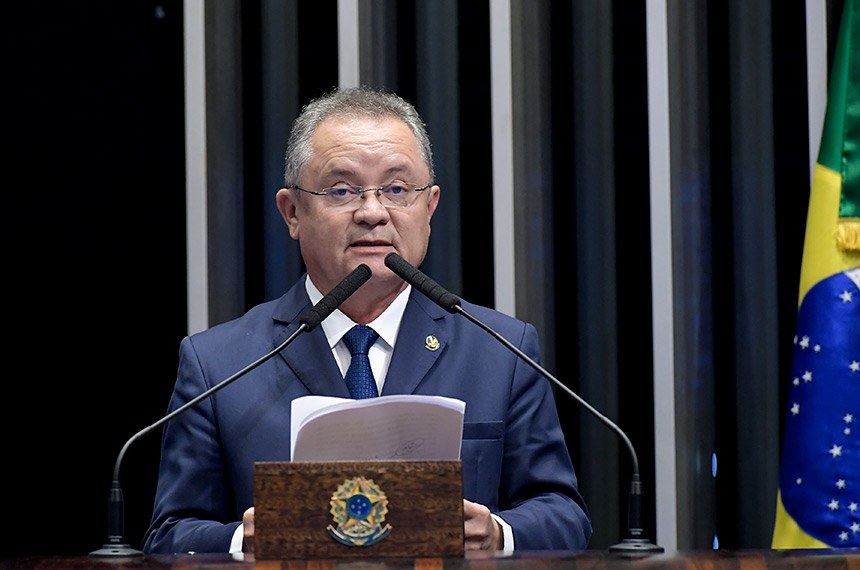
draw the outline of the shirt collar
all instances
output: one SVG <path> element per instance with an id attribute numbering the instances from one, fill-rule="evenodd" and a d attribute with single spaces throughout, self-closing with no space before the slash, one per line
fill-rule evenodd
<path id="1" fill-rule="evenodd" d="M 404 313 L 411 289 L 411 285 L 408 285 L 383 312 L 375 320 L 367 324 L 379 334 L 380 339 L 393 348 L 398 334 L 402 317 Z M 326 335 L 330 348 L 334 347 L 348 330 L 352 328 L 356 323 L 338 309 L 335 309 L 320 325 Z M 323 295 L 313 283 L 309 275 L 306 279 L 305 286 L 311 302 L 314 305 L 322 299 Z"/>

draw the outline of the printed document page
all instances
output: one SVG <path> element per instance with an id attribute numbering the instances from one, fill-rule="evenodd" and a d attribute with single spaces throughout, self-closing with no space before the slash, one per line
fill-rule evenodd
<path id="1" fill-rule="evenodd" d="M 458 460 L 460 456 L 465 402 L 457 399 L 440 396 L 414 395 L 391 395 L 359 400 L 344 398 L 310 395 L 293 400 L 291 415 L 291 456 L 293 461 L 435 460 Z"/>

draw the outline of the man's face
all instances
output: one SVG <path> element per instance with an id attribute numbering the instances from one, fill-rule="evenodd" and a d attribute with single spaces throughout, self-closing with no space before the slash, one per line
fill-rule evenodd
<path id="1" fill-rule="evenodd" d="M 328 206 L 326 198 L 291 190 L 281 190 L 278 194 L 278 206 L 289 227 L 291 237 L 298 240 L 308 272 L 320 291 L 326 293 L 361 263 L 367 264 L 373 273 L 372 280 L 376 282 L 388 281 L 398 288 L 403 282 L 383 265 L 385 256 L 393 250 L 416 267 L 422 262 L 426 253 L 430 232 L 430 221 L 439 201 L 439 186 L 435 186 L 419 193 L 414 203 L 404 208 L 385 207 L 374 192 L 368 192 L 343 207 Z M 363 188 L 377 188 L 394 180 L 422 187 L 429 183 L 429 171 L 421 156 L 416 140 L 408 126 L 397 118 L 381 118 L 331 118 L 319 126 L 312 140 L 314 157 L 303 169 L 299 184 L 304 190 L 318 191 L 343 183 Z"/>

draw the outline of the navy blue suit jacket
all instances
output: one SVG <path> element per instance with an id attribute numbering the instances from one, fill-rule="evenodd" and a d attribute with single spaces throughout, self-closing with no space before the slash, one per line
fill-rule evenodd
<path id="1" fill-rule="evenodd" d="M 581 496 L 548 382 L 526 363 L 461 315 L 450 314 L 414 289 L 407 304 L 382 393 L 442 395 L 466 401 L 461 459 L 465 499 L 483 504 L 511 525 L 516 549 L 585 550 L 592 532 L 588 511 Z M 281 353 L 167 423 L 163 432 L 161 461 L 152 521 L 144 539 L 144 550 L 151 553 L 226 552 L 244 511 L 253 505 L 253 464 L 258 461 L 289 461 L 291 400 L 309 394 L 350 397 L 321 327 L 301 334 Z M 179 407 L 275 348 L 298 328 L 298 319 L 311 305 L 301 278 L 283 297 L 257 306 L 241 317 L 184 339 L 180 346 L 178 375 L 169 410 Z M 463 302 L 463 309 L 493 328 L 534 360 L 539 361 L 538 336 L 533 326 L 495 311 Z M 424 347 L 427 335 L 435 335 L 442 346 L 434 352 Z"/>

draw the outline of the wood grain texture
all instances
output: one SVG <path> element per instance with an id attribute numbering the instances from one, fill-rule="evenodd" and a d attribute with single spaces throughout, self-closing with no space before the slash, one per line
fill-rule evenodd
<path id="1" fill-rule="evenodd" d="M 462 475 L 460 461 L 399 461 L 333 462 L 258 462 L 255 466 L 255 555 L 256 559 L 389 557 L 464 556 Z M 376 544 L 356 546 L 344 544 L 333 538 L 327 529 L 329 525 L 336 527 L 331 511 L 332 496 L 345 482 L 360 477 L 369 480 L 386 495 L 388 503 L 384 523 L 391 526 L 389 534 Z"/>

